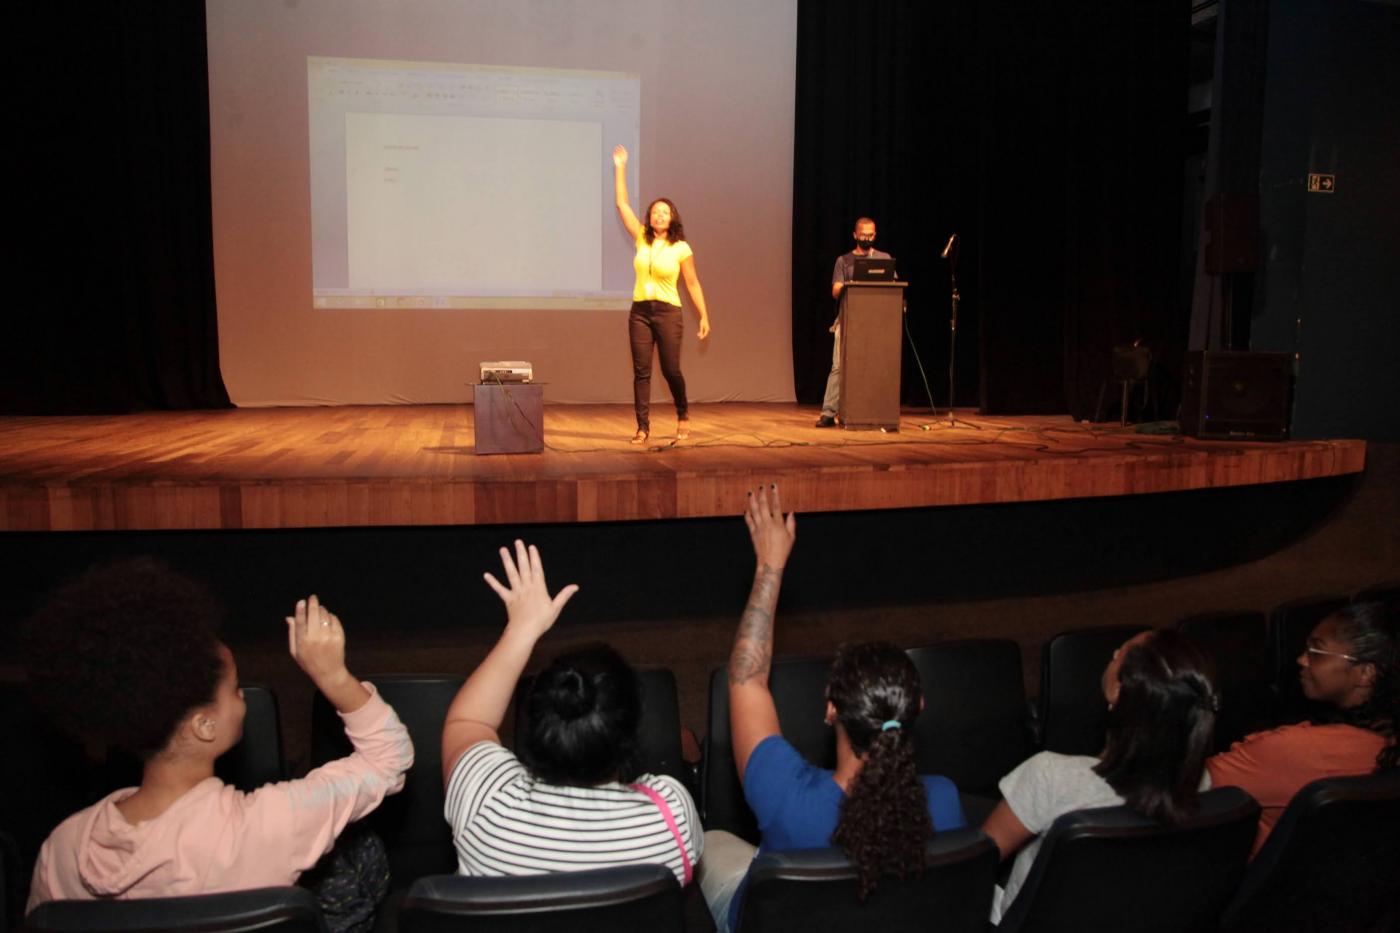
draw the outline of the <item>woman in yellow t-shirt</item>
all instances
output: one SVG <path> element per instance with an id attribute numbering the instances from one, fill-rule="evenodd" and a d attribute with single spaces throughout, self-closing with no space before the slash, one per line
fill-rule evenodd
<path id="1" fill-rule="evenodd" d="M 627 149 L 619 145 L 613 151 L 616 205 L 624 226 L 638 247 L 633 263 L 636 276 L 629 325 L 634 374 L 634 402 L 638 426 L 631 443 L 644 444 L 650 433 L 649 410 L 653 347 L 659 355 L 662 373 L 674 398 L 678 420 L 676 440 L 689 438 L 688 410 L 684 377 L 680 368 L 683 322 L 678 284 L 681 274 L 700 317 L 698 337 L 705 340 L 710 331 L 706 304 L 678 210 L 668 198 L 655 199 L 648 208 L 646 225 L 640 221 L 630 206 L 626 182 Z"/>

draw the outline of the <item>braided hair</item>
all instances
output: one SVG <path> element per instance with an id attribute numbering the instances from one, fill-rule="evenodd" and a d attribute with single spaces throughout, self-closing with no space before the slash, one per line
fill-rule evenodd
<path id="1" fill-rule="evenodd" d="M 855 754 L 863 757 L 865 762 L 846 793 L 832 842 L 843 850 L 858 872 L 858 897 L 863 901 L 875 887 L 881 875 L 907 876 L 923 869 L 926 843 L 934 836 L 925 789 L 917 774 L 912 727 L 923 703 L 919 674 L 905 652 L 888 642 L 870 642 L 841 648 L 831 670 L 826 694 Z"/>

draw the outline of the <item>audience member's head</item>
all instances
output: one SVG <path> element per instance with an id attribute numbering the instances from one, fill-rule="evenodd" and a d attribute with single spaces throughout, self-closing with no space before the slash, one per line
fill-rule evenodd
<path id="1" fill-rule="evenodd" d="M 235 744 L 240 736 L 244 709 L 231 653 L 215 636 L 220 611 L 212 596 L 201 585 L 152 558 L 121 559 L 96 566 L 60 586 L 31 619 L 25 636 L 30 676 L 37 701 L 67 732 L 90 742 L 123 749 L 144 762 L 155 755 L 179 749 L 187 736 L 213 757 Z"/>
<path id="2" fill-rule="evenodd" d="M 641 717 L 640 687 L 636 673 L 614 649 L 602 644 L 559 655 L 533 682 L 526 700 L 526 731 L 520 742 L 521 759 L 536 777 L 553 784 L 588 786 L 628 778 Z"/>
<path id="3" fill-rule="evenodd" d="M 922 868 L 925 843 L 933 836 L 925 789 L 916 772 L 913 725 L 924 703 L 918 672 L 904 650 L 883 641 L 842 646 L 832 667 L 827 685 L 828 717 L 846 736 L 852 752 L 863 759 L 863 765 L 847 791 L 833 843 L 843 848 L 858 871 L 861 897 L 867 895 L 882 874 L 906 874 Z"/>
<path id="4" fill-rule="evenodd" d="M 1135 636 L 1116 651 L 1103 676 L 1104 693 L 1110 708 L 1105 750 L 1094 770 L 1137 812 L 1166 825 L 1177 825 L 1195 810 L 1204 762 L 1211 748 L 1218 699 L 1207 658 L 1187 636 L 1173 630 L 1151 630 Z"/>
<path id="5" fill-rule="evenodd" d="M 1387 771 L 1396 768 L 1400 750 L 1397 746 L 1396 722 L 1400 715 L 1400 615 L 1377 601 L 1344 607 L 1321 621 L 1310 634 L 1307 646 L 1299 658 L 1301 687 L 1307 698 L 1336 706 L 1340 720 L 1378 733 L 1389 741 L 1377 758 L 1377 771 Z"/>

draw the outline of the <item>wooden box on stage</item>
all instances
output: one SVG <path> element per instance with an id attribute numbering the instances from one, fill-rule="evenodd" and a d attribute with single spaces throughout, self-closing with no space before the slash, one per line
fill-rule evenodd
<path id="1" fill-rule="evenodd" d="M 842 352 L 839 415 L 844 428 L 852 430 L 881 428 L 897 431 L 900 425 L 901 341 L 904 282 L 849 283 L 842 291 Z"/>
<path id="2" fill-rule="evenodd" d="M 540 452 L 543 448 L 543 384 L 496 383 L 474 385 L 475 453 L 480 454 L 529 453 Z"/>

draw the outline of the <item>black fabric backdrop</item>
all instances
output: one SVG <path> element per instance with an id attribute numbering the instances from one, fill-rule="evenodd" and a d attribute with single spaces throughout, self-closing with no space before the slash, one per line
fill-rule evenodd
<path id="1" fill-rule="evenodd" d="M 803 0 L 799 3 L 794 203 L 793 329 L 795 388 L 800 402 L 819 403 L 831 355 L 829 277 L 834 257 L 848 248 L 854 218 L 867 213 L 879 223 L 880 245 L 894 254 L 910 287 L 903 385 L 906 404 L 928 404 L 910 342 L 921 359 L 938 406 L 948 402 L 949 310 L 948 268 L 937 256 L 950 232 L 962 236 L 955 401 L 993 413 L 1072 412 L 1078 419 L 1091 416 L 1115 346 L 1141 338 L 1170 372 L 1185 343 L 1186 319 L 1178 285 L 1189 11 L 1175 1 L 1059 3 L 964 0 L 918 4 L 891 2 L 840 4 Z"/>
<path id="2" fill-rule="evenodd" d="M 0 410 L 11 413 L 62 414 L 229 406 L 218 364 L 211 230 L 207 74 L 204 3 L 124 2 L 118 4 L 54 3 L 20 5 L 8 14 L 13 47 L 28 90 L 20 98 L 26 173 L 12 183 L 21 222 L 17 275 L 33 290 L 28 299 L 9 308 L 14 335 L 6 344 Z"/>

